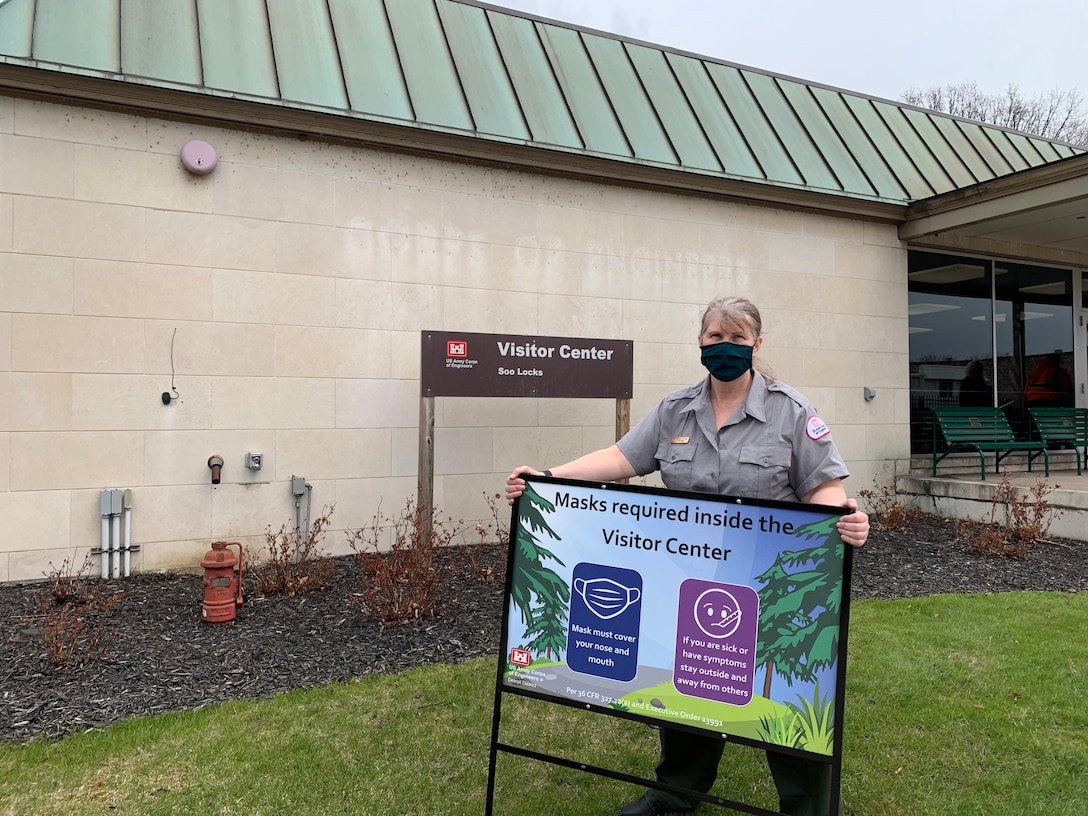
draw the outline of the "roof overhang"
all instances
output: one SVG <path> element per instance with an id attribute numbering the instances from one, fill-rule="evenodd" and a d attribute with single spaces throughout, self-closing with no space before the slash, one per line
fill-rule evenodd
<path id="1" fill-rule="evenodd" d="M 899 226 L 899 237 L 912 245 L 955 249 L 1051 263 L 1059 265 L 1088 268 L 1088 154 L 1081 154 L 1050 164 L 916 202 L 908 208 L 906 221 Z"/>
<path id="2" fill-rule="evenodd" d="M 705 173 L 645 162 L 620 162 L 605 156 L 501 138 L 481 138 L 475 134 L 409 122 L 283 103 L 271 104 L 265 99 L 234 94 L 226 96 L 197 92 L 190 88 L 168 88 L 134 80 L 118 81 L 115 75 L 89 76 L 84 72 L 47 70 L 0 61 L 0 93 L 55 103 L 122 111 L 127 113 L 310 138 L 481 163 L 666 191 L 887 223 L 900 223 L 906 211 L 905 203 L 855 197 L 845 194 L 742 177 Z"/>

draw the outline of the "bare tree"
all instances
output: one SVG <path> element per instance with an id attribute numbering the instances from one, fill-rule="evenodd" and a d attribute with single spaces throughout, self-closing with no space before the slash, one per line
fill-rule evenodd
<path id="1" fill-rule="evenodd" d="M 1061 90 L 1056 88 L 1045 94 L 1039 94 L 1032 98 L 1025 97 L 1015 84 L 1010 84 L 1004 93 L 989 94 L 981 90 L 974 81 L 919 89 L 912 88 L 901 96 L 903 102 L 965 118 L 988 123 L 1083 147 L 1088 147 L 1088 112 L 1083 109 L 1084 99 L 1079 89 Z"/>

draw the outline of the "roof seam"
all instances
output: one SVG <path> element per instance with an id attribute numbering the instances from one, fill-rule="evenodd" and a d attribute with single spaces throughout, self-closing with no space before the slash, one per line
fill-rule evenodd
<path id="1" fill-rule="evenodd" d="M 897 134 L 896 129 L 888 119 L 888 115 L 876 104 L 875 100 L 869 100 L 877 115 L 887 126 L 889 131 L 903 153 L 911 163 L 924 183 L 929 189 L 931 195 L 937 195 L 938 191 L 933 181 L 918 162 L 914 154 Z M 902 111 L 897 111 L 908 129 L 918 138 L 918 135 Z M 944 169 L 938 162 L 938 166 L 943 173 Z M 923 141 L 921 146 L 926 147 Z"/>
<path id="2" fill-rule="evenodd" d="M 675 67 L 663 52 L 662 56 L 666 68 L 679 90 L 684 101 L 706 143 L 709 150 L 714 157 L 722 172 L 726 172 L 726 165 L 723 159 L 718 153 L 713 143 L 684 86 L 676 72 Z"/>
<path id="3" fill-rule="evenodd" d="M 738 69 L 737 73 L 740 81 L 745 87 L 755 106 L 758 110 L 768 130 L 775 140 L 785 157 L 805 186 L 812 186 L 804 173 L 798 165 L 794 157 L 772 121 L 766 108 L 760 101 L 759 97 L 746 76 L 744 69 Z"/>
<path id="4" fill-rule="evenodd" d="M 723 93 L 710 71 L 706 61 L 698 60 L 701 70 L 705 75 L 710 87 L 721 103 L 725 113 L 729 118 L 740 137 L 753 162 L 762 175 L 762 179 L 766 181 L 771 180 L 768 171 L 751 142 L 750 138 L 737 119 Z M 723 160 L 723 168 L 727 166 Z"/>
<path id="5" fill-rule="evenodd" d="M 513 92 L 513 97 L 523 124 L 529 134 L 530 141 L 536 141 L 532 125 L 519 95 L 505 55 L 500 44 L 488 11 L 482 10 L 485 23 L 504 73 L 506 80 Z"/>
<path id="6" fill-rule="evenodd" d="M 191 0 L 194 19 L 194 27 L 197 37 L 196 45 L 198 57 L 198 81 L 201 88 L 206 87 L 205 82 L 203 45 L 203 39 L 201 35 L 200 14 L 200 0 Z"/>
<path id="7" fill-rule="evenodd" d="M 990 171 L 992 178 L 998 175 L 982 153 L 974 143 L 968 136 L 962 125 L 959 121 L 952 120 L 951 124 L 963 137 L 966 141 L 969 147 L 979 159 Z M 976 177 L 977 181 L 983 181 L 981 180 Z"/>
<path id="8" fill-rule="evenodd" d="M 877 145 L 870 130 L 863 125 L 856 111 L 843 96 L 842 92 L 835 92 L 841 100 L 846 112 L 857 124 L 864 138 L 868 140 L 880 162 L 882 162 L 894 181 L 898 185 L 906 200 L 910 199 L 909 188 L 905 180 L 896 172 L 895 168 L 883 151 Z M 880 194 L 874 184 L 874 189 Z M 878 115 L 874 108 L 873 113 Z"/>
<path id="9" fill-rule="evenodd" d="M 585 39 L 585 33 L 578 31 L 577 39 L 592 70 L 611 112 L 631 158 L 641 159 L 636 150 L 613 100 L 603 79 L 599 68 L 594 60 Z"/>
<path id="10" fill-rule="evenodd" d="M 340 83 L 344 93 L 348 109 L 354 109 L 350 89 L 347 82 L 347 72 L 344 67 L 343 56 L 340 49 L 339 40 L 337 36 L 336 25 L 331 6 L 330 0 L 325 0 L 325 10 L 327 15 L 335 52 L 340 75 Z"/>
<path id="11" fill-rule="evenodd" d="M 676 144 L 664 122 L 657 107 L 654 103 L 644 80 L 632 58 L 627 43 L 620 41 L 621 50 L 627 63 L 644 95 L 648 102 L 654 118 L 660 128 L 665 139 L 676 161 L 677 165 L 684 166 L 684 161 Z"/>
<path id="12" fill-rule="evenodd" d="M 270 52 L 272 57 L 272 63 L 273 75 L 275 79 L 277 97 L 283 100 L 283 95 L 278 61 L 276 59 L 275 37 L 272 28 L 273 28 L 272 15 L 268 6 L 268 0 L 263 0 L 266 17 Z"/>
<path id="13" fill-rule="evenodd" d="M 865 167 L 860 158 L 851 147 L 849 143 L 838 127 L 834 123 L 826 108 L 810 86 L 805 86 L 805 90 L 812 99 L 814 103 L 822 112 L 838 138 L 841 145 L 861 175 L 869 185 L 873 193 L 879 195 L 879 188 Z M 868 137 L 862 128 L 863 136 Z"/>
<path id="14" fill-rule="evenodd" d="M 941 128 L 934 122 L 932 117 L 927 117 L 926 118 L 939 139 L 948 147 L 949 151 L 962 165 L 975 184 L 981 181 L 971 169 L 967 162 L 963 161 Z M 915 126 L 915 131 L 930 150 L 936 160 L 943 168 L 958 189 L 961 185 L 956 183 L 954 174 L 951 171 L 946 161 L 942 161 L 938 152 L 931 147 Z M 911 117 L 906 117 L 909 122 Z"/>
<path id="15" fill-rule="evenodd" d="M 456 55 L 451 45 L 446 27 L 446 23 L 439 6 L 440 0 L 430 0 L 441 35 L 450 59 L 450 63 L 458 89 L 460 89 L 466 112 L 467 112 L 472 131 L 476 134 L 480 132 L 476 114 L 473 113 L 471 97 L 467 90 L 458 65 Z"/>
<path id="16" fill-rule="evenodd" d="M 552 74 L 552 78 L 561 97 L 570 120 L 581 143 L 582 149 L 589 150 L 587 137 L 579 123 L 572 104 L 562 83 L 559 78 L 558 72 L 550 50 L 547 46 L 542 35 L 541 24 L 534 20 L 529 20 L 530 25 Z"/>
<path id="17" fill-rule="evenodd" d="M 812 131 L 807 124 L 783 89 L 779 79 L 773 78 L 772 84 L 782 98 L 784 103 L 792 113 L 802 130 L 808 138 L 810 144 L 819 157 L 824 166 L 843 192 L 847 191 L 846 187 L 839 175 L 835 170 L 817 141 Z M 807 92 L 812 95 L 807 86 L 803 86 Z"/>
<path id="18" fill-rule="evenodd" d="M 389 37 L 400 73 L 401 82 L 404 88 L 405 96 L 413 122 L 418 122 L 419 120 L 416 104 L 412 97 L 412 89 L 405 72 L 400 50 L 387 6 L 387 0 L 379 0 Z"/>

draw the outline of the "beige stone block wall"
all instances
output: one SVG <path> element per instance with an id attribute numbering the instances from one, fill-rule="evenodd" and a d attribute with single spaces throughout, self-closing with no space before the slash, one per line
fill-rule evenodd
<path id="1" fill-rule="evenodd" d="M 13 204 L 13 197 L 9 195 L 0 194 L 0 251 L 11 252 L 12 248 L 14 215 Z"/>
<path id="2" fill-rule="evenodd" d="M 635 340 L 633 424 L 670 391 L 703 377 L 695 341 L 702 308 L 716 294 L 751 296 L 764 313 L 764 363 L 815 401 L 856 474 L 876 474 L 907 455 L 908 396 L 905 256 L 892 226 L 401 154 L 19 99 L 0 98 L 0 510 L 9 523 L 0 544 L 0 580 L 34 580 L 59 559 L 82 557 L 100 542 L 99 491 L 113 487 L 133 490 L 134 570 L 192 569 L 212 541 L 224 537 L 260 551 L 267 529 L 294 522 L 293 475 L 311 484 L 311 513 L 335 507 L 327 551 L 347 553 L 345 532 L 402 510 L 418 479 L 420 331 L 430 330 L 618 338 Z M 515 464 L 555 465 L 614 441 L 614 401 L 439 398 L 436 403 L 435 507 L 466 523 L 465 541 L 491 516 L 486 501 Z M 216 172 L 197 178 L 180 168 L 179 149 L 193 137 L 212 142 L 220 158 Z M 224 456 L 222 483 L 212 486 L 207 458 Z M 246 452 L 264 454 L 260 472 L 244 468 Z M 875 401 L 862 399 L 864 385 L 878 389 Z"/>

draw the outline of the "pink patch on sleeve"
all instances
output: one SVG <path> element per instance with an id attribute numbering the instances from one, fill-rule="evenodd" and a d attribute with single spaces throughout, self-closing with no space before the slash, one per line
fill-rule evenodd
<path id="1" fill-rule="evenodd" d="M 818 440 L 830 433 L 830 429 L 819 416 L 813 415 L 807 419 L 806 428 L 806 432 L 810 439 L 814 440 Z"/>

